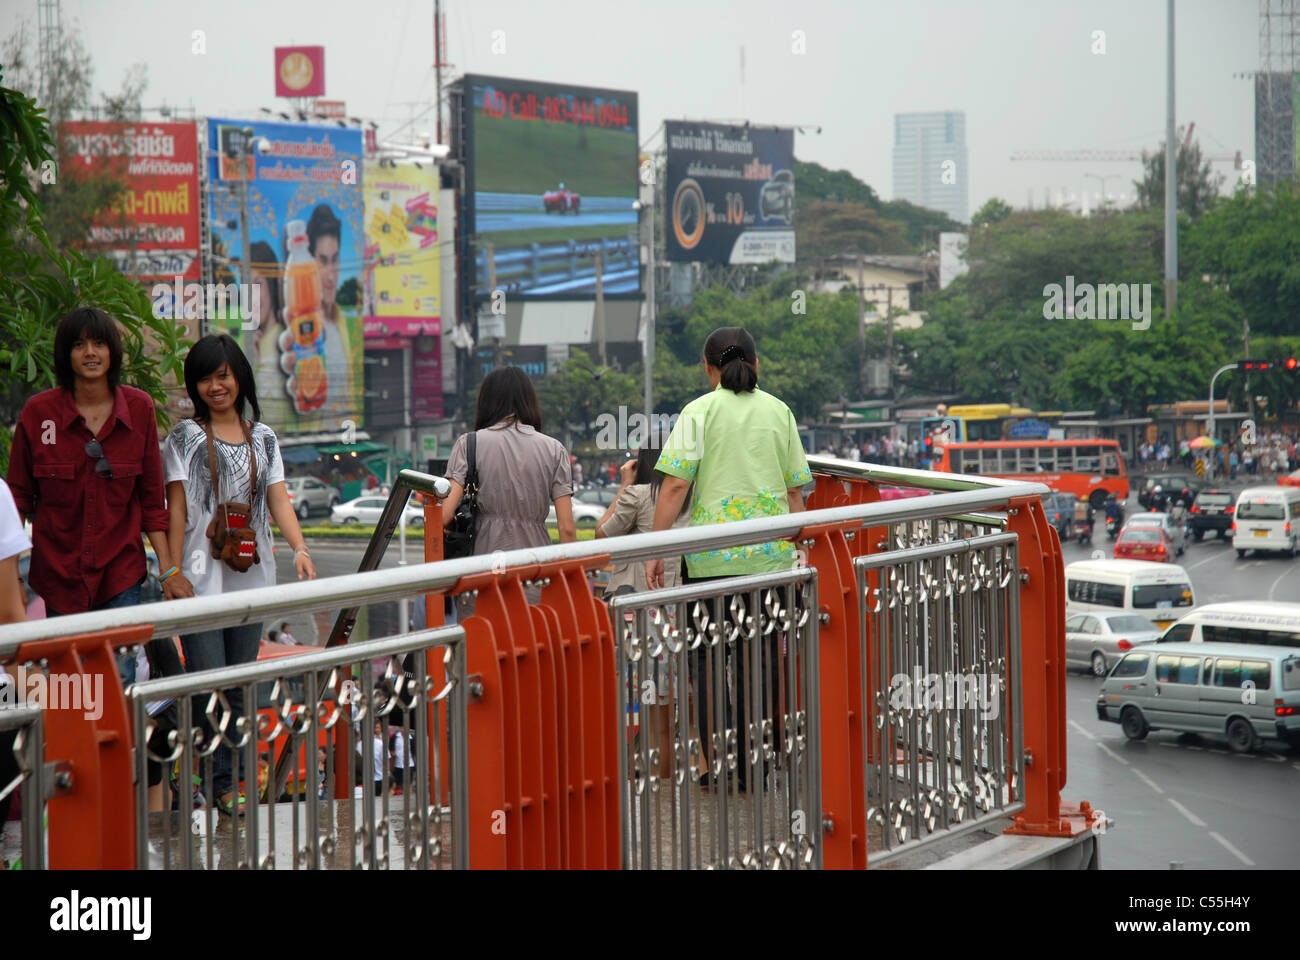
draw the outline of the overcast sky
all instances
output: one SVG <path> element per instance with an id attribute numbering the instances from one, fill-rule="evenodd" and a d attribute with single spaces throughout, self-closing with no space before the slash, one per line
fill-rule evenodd
<path id="1" fill-rule="evenodd" d="M 890 199 L 894 113 L 958 109 L 967 115 L 971 212 L 995 194 L 1018 206 L 1043 203 L 1044 193 L 1100 189 L 1083 174 L 1121 175 L 1107 182 L 1107 192 L 1130 194 L 1139 163 L 1009 162 L 1012 151 L 1027 149 L 1137 149 L 1157 146 L 1165 126 L 1165 3 L 1160 0 L 905 0 L 637 0 L 445 0 L 447 80 L 466 71 L 633 90 L 640 94 L 641 138 L 649 143 L 664 119 L 749 119 L 753 122 L 820 126 L 823 132 L 796 136 L 797 157 L 850 171 Z M 327 98 L 345 100 L 349 114 L 379 121 L 383 137 L 433 103 L 433 0 L 199 0 L 61 0 L 64 22 L 77 21 L 94 57 L 96 88 L 114 91 L 131 63 L 148 66 L 146 105 L 192 105 L 200 115 L 256 115 L 260 107 L 283 108 L 274 95 L 272 47 L 284 43 L 325 45 Z M 1177 0 L 1177 122 L 1196 121 L 1196 136 L 1207 154 L 1253 154 L 1253 84 L 1232 74 L 1259 67 L 1256 0 Z M 2 0 L 0 34 L 7 37 L 24 18 L 35 33 L 38 0 Z M 191 54 L 193 30 L 205 30 L 206 55 Z M 806 54 L 792 53 L 794 31 L 803 31 Z M 1105 54 L 1091 52 L 1098 31 L 1104 31 Z M 433 131 L 432 113 L 409 129 Z M 1216 163 L 1214 169 L 1233 178 L 1231 164 Z"/>

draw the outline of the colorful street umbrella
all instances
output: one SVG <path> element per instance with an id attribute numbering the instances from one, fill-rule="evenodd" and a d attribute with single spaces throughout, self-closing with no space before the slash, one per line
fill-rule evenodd
<path id="1" fill-rule="evenodd" d="M 1195 437 L 1189 444 L 1189 449 L 1204 449 L 1218 445 L 1220 442 L 1206 435 Z"/>

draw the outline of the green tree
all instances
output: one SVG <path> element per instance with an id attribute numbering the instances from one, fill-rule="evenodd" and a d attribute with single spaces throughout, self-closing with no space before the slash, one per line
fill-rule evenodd
<path id="1" fill-rule="evenodd" d="M 53 336 L 58 317 L 80 304 L 100 307 L 121 322 L 124 338 L 123 380 L 150 393 L 155 398 L 160 426 L 166 428 L 163 377 L 169 373 L 179 377 L 187 341 L 183 341 L 184 328 L 172 321 L 153 317 L 151 303 L 142 286 L 118 273 L 109 261 L 72 248 L 62 249 L 53 243 L 44 225 L 44 196 L 36 188 L 42 170 L 53 164 L 53 144 L 47 119 L 33 99 L 10 87 L 0 86 L 0 273 L 0 366 L 7 366 L 11 374 L 0 394 L 0 471 L 7 471 L 10 440 L 8 425 L 14 422 L 29 396 L 53 385 Z"/>
<path id="2" fill-rule="evenodd" d="M 537 389 L 545 420 L 544 430 L 562 439 L 571 450 L 581 441 L 595 436 L 595 422 L 603 413 L 619 418 L 620 407 L 626 408 L 627 416 L 642 409 L 642 380 L 635 375 L 597 364 L 586 350 L 574 347 L 570 356 L 555 373 L 538 381 Z"/>
<path id="3" fill-rule="evenodd" d="M 1176 157 L 1176 185 L 1178 210 L 1195 220 L 1207 212 L 1219 196 L 1219 190 L 1224 180 L 1223 176 L 1212 171 L 1209 161 L 1204 160 L 1198 143 L 1184 144 L 1180 142 Z M 1157 152 L 1143 154 L 1143 180 L 1133 182 L 1137 192 L 1136 206 L 1141 210 L 1164 209 L 1165 187 L 1165 146 L 1163 140 Z"/>
<path id="4" fill-rule="evenodd" d="M 1300 183 L 1284 181 L 1271 188 L 1252 190 L 1240 187 L 1232 198 L 1222 201 L 1190 227 L 1185 236 L 1181 256 L 1185 273 L 1192 277 L 1209 276 L 1212 283 L 1228 292 L 1234 309 L 1232 319 L 1240 332 L 1242 318 L 1248 319 L 1251 333 L 1276 336 L 1296 333 L 1300 311 Z"/>
<path id="5" fill-rule="evenodd" d="M 1001 222 L 1011 215 L 1013 211 L 1010 205 L 999 197 L 991 197 L 972 218 L 971 224 L 972 228 Z"/>
<path id="6" fill-rule="evenodd" d="M 883 254 L 906 253 L 910 249 L 904 224 L 882 218 L 873 208 L 846 202 L 812 201 L 796 221 L 796 244 L 799 257 L 804 260 L 832 256 L 844 253 Z"/>

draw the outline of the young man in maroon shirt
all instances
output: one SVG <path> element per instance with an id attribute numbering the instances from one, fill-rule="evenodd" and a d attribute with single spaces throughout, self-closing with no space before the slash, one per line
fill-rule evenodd
<path id="1" fill-rule="evenodd" d="M 113 319 L 99 309 L 83 307 L 72 311 L 61 320 L 54 339 L 54 367 L 59 386 L 32 397 L 25 405 L 13 435 L 8 482 L 19 512 L 33 521 L 33 548 L 28 584 L 43 597 L 50 617 L 137 604 L 147 567 L 141 533 L 146 533 L 157 555 L 161 576 L 172 570 L 173 561 L 166 538 L 168 524 L 154 403 L 148 393 L 119 383 L 123 352 L 121 336 Z M 193 594 L 187 580 L 177 571 L 164 578 L 164 592 L 169 599 Z M 125 684 L 135 680 L 134 658 L 128 654 L 118 663 Z"/>

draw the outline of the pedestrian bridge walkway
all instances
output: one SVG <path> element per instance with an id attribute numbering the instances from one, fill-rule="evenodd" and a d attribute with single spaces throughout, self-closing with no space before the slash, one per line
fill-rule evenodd
<path id="1" fill-rule="evenodd" d="M 54 674 L 116 674 L 113 649 L 182 633 L 323 610 L 338 611 L 329 648 L 235 667 L 149 680 L 108 698 L 101 717 L 34 708 L 0 711 L 0 726 L 19 728 L 24 866 L 163 869 L 496 868 L 845 868 L 1096 863 L 1095 816 L 1087 804 L 1065 805 L 1064 596 L 1060 546 L 1041 509 L 1045 486 L 811 457 L 816 485 L 804 513 L 445 561 L 437 538 L 426 538 L 426 564 L 375 571 L 410 489 L 445 495 L 441 479 L 404 471 L 356 575 L 0 627 L 0 661 Z M 791 570 L 629 595 L 607 606 L 593 597 L 587 573 L 614 560 L 639 560 L 775 539 L 794 540 L 800 561 Z M 223 747 L 242 757 L 247 805 L 241 818 L 191 808 L 188 786 L 171 813 L 151 812 L 146 787 L 151 762 L 210 793 L 216 752 Z M 424 598 L 429 630 L 348 643 L 358 609 L 365 604 Z M 396 736 L 411 744 L 403 792 L 394 795 L 384 748 Z M 443 595 L 473 593 L 475 613 L 458 625 L 442 626 Z M 260 709 L 246 718 L 229 708 L 233 689 Z M 930 496 L 881 500 L 890 486 L 913 487 Z M 155 710 L 169 700 L 176 706 L 173 731 Z M 355 782 L 380 788 L 355 797 Z"/>

